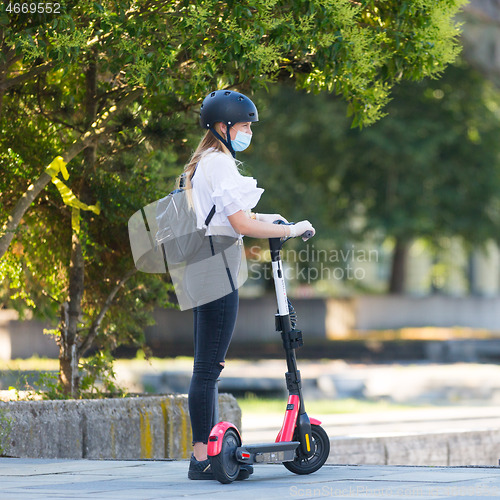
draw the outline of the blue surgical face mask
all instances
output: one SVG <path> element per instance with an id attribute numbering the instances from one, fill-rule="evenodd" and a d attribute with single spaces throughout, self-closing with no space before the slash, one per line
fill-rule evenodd
<path id="1" fill-rule="evenodd" d="M 248 134 L 244 132 L 238 130 L 235 139 L 231 141 L 232 146 L 235 152 L 236 151 L 242 151 L 246 149 L 247 149 L 251 142 L 252 136 L 252 134 Z"/>

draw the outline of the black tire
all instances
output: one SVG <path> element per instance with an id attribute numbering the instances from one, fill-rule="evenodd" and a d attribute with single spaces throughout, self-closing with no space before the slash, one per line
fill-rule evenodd
<path id="1" fill-rule="evenodd" d="M 221 451 L 218 455 L 210 457 L 211 466 L 215 479 L 224 484 L 232 483 L 237 478 L 240 471 L 240 464 L 235 457 L 235 452 L 238 447 L 241 446 L 241 441 L 237 432 L 234 429 L 230 428 L 225 431 L 222 443 Z"/>
<path id="2" fill-rule="evenodd" d="M 304 475 L 313 473 L 320 469 L 324 464 L 328 458 L 330 450 L 330 441 L 328 436 L 324 429 L 318 425 L 313 424 L 311 427 L 311 434 L 312 446 L 314 446 L 314 454 L 308 458 L 302 451 L 300 445 L 296 451 L 296 456 L 294 460 L 289 462 L 283 462 L 283 464 L 287 469 L 296 474 Z M 297 435 L 294 435 L 294 440 L 298 441 L 299 439 Z"/>

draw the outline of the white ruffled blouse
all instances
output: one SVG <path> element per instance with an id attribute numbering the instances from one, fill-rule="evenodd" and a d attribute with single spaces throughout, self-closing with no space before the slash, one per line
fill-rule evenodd
<path id="1" fill-rule="evenodd" d="M 207 235 L 222 234 L 237 237 L 241 237 L 231 226 L 228 217 L 241 210 L 248 211 L 256 206 L 264 190 L 257 187 L 257 182 L 254 178 L 241 175 L 233 158 L 225 153 L 214 150 L 205 154 L 199 163 L 192 181 L 194 202 L 196 207 L 198 228 L 202 228 L 206 218 L 214 205 L 216 206 L 216 211 L 208 227 Z"/>

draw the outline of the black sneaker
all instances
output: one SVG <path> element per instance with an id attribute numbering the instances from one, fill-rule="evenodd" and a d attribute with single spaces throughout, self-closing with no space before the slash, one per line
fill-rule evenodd
<path id="1" fill-rule="evenodd" d="M 243 480 L 248 479 L 251 474 L 253 474 L 254 470 L 252 465 L 248 464 L 243 464 L 240 466 L 240 470 L 236 480 Z"/>
<path id="2" fill-rule="evenodd" d="M 210 465 L 210 460 L 208 459 L 201 461 L 195 459 L 194 455 L 191 455 L 190 463 L 189 468 L 188 474 L 188 478 L 194 480 L 206 480 L 215 479 Z"/>

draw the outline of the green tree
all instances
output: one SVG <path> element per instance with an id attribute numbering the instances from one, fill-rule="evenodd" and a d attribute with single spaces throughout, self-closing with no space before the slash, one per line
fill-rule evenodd
<path id="1" fill-rule="evenodd" d="M 287 86 L 259 98 L 264 110 L 262 122 L 258 127 L 248 164 L 267 192 L 263 198 L 262 210 L 279 211 L 291 219 L 299 220 L 306 217 L 316 225 L 319 239 L 324 238 L 323 245 L 342 244 L 354 239 L 390 237 L 395 241 L 391 278 L 388 288 L 392 293 L 404 290 L 404 269 L 408 245 L 414 238 L 424 238 L 436 245 L 441 237 L 460 236 L 468 245 L 477 245 L 497 236 L 500 223 L 498 204 L 500 189 L 499 163 L 500 97 L 498 91 L 485 79 L 465 64 L 460 63 L 449 67 L 441 79 L 402 83 L 393 92 L 394 97 L 387 107 L 388 117 L 361 131 L 350 129 L 345 116 L 345 104 L 330 96 L 312 96 L 295 93 Z"/>
<path id="2" fill-rule="evenodd" d="M 68 393 L 78 392 L 77 364 L 81 355 L 105 337 L 120 341 L 140 315 L 140 305 L 151 301 L 133 270 L 126 240 L 126 218 L 165 188 L 164 173 L 157 165 L 166 158 L 178 164 L 187 158 L 190 142 L 190 125 L 196 122 L 196 107 L 210 89 L 229 87 L 250 91 L 274 81 L 293 79 L 299 89 L 336 92 L 347 101 L 354 125 L 371 124 L 381 116 L 393 84 L 403 79 L 415 79 L 439 74 L 458 53 L 454 16 L 463 0 L 446 0 L 333 2 L 260 0 L 243 2 L 126 0 L 96 2 L 87 0 L 61 3 L 61 12 L 30 15 L 4 11 L 0 14 L 0 64 L 1 160 L 8 178 L 1 196 L 4 223 L 0 237 L 0 256 L 7 258 L 4 270 L 16 277 L 26 300 L 39 309 L 59 315 L 61 382 Z M 45 168 L 58 155 L 69 165 L 69 186 L 77 199 L 90 207 L 100 203 L 101 213 L 81 212 L 79 218 L 62 201 Z M 5 255 L 15 235 L 20 246 L 10 255 Z M 117 294 L 128 283 L 134 282 L 133 292 Z M 27 284 L 18 278 L 29 269 L 33 270 Z M 35 201 L 37 210 L 27 212 Z"/>
<path id="3" fill-rule="evenodd" d="M 80 2 L 63 2 L 62 14 L 31 15 L 2 11 L 0 21 L 0 98 L 8 90 L 61 69 L 65 78 L 73 64 L 95 65 L 95 70 L 102 76 L 100 92 L 86 103 L 95 115 L 95 120 L 88 120 L 86 126 L 65 130 L 61 154 L 66 162 L 108 134 L 113 117 L 133 101 L 160 93 L 170 96 L 175 110 L 186 110 L 213 88 L 230 86 L 257 87 L 277 78 L 294 78 L 299 88 L 331 91 L 342 95 L 349 102 L 349 112 L 354 115 L 354 124 L 369 124 L 379 118 L 393 84 L 402 79 L 415 79 L 439 74 L 459 51 L 456 39 L 458 32 L 453 19 L 464 0 L 360 1 L 343 0 L 338 2 L 265 0 L 240 2 L 199 1 L 161 2 L 152 0 L 96 2 L 85 0 Z M 4 227 L 5 234 L 0 237 L 0 256 L 4 254 L 25 211 L 51 179 L 42 174 L 16 206 Z M 79 108 L 76 99 L 72 107 Z"/>
<path id="4" fill-rule="evenodd" d="M 488 81 L 465 65 L 457 65 L 449 68 L 441 80 L 403 85 L 396 90 L 394 100 L 388 107 L 390 118 L 361 133 L 357 145 L 357 161 L 343 174 L 342 185 L 351 194 L 354 203 L 362 200 L 367 232 L 381 230 L 395 239 L 395 248 L 390 286 L 391 292 L 402 292 L 404 288 L 404 271 L 408 244 L 415 238 L 423 238 L 435 243 L 442 237 L 457 236 L 470 245 L 477 245 L 497 236 L 500 223 L 498 208 L 498 198 L 500 191 L 500 146 L 498 142 L 500 127 L 500 96 Z"/>

